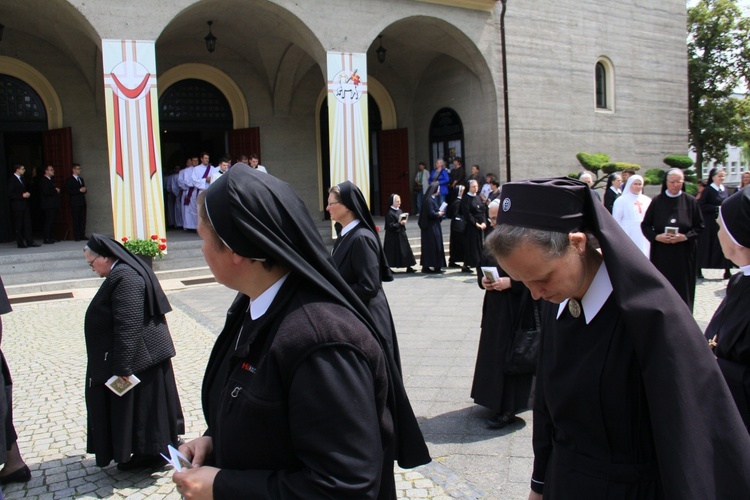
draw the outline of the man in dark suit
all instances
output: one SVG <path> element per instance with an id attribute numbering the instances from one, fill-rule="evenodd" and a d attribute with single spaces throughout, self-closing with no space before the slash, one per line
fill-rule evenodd
<path id="1" fill-rule="evenodd" d="M 85 180 L 80 176 L 81 168 L 80 164 L 74 163 L 72 167 L 72 176 L 67 179 L 65 185 L 65 190 L 69 197 L 69 202 L 73 226 L 73 233 L 75 241 L 87 240 L 89 238 L 85 235 L 86 213 L 86 201 L 85 197 L 86 191 Z"/>
<path id="2" fill-rule="evenodd" d="M 8 191 L 10 203 L 10 207 L 13 214 L 14 224 L 14 228 L 17 240 L 17 244 L 19 248 L 35 247 L 41 246 L 32 240 L 32 233 L 31 220 L 28 200 L 31 195 L 27 186 L 23 179 L 26 168 L 22 165 L 16 163 L 14 173 L 8 183 Z"/>
<path id="3" fill-rule="evenodd" d="M 41 208 L 44 214 L 44 221 L 43 232 L 45 244 L 54 244 L 53 229 L 57 213 L 61 205 L 60 198 L 60 189 L 56 187 L 53 179 L 55 171 L 53 165 L 48 165 L 45 170 L 44 175 L 40 180 L 39 191 L 41 195 Z"/>

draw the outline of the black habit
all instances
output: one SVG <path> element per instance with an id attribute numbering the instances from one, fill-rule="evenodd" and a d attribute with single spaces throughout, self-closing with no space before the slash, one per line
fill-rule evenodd
<path id="1" fill-rule="evenodd" d="M 606 188 L 603 202 L 605 207 L 610 214 L 613 210 L 614 201 L 621 196 L 621 193 L 616 192 L 613 188 Z"/>
<path id="2" fill-rule="evenodd" d="M 698 269 L 728 269 L 732 266 L 731 262 L 724 257 L 718 237 L 718 233 L 719 227 L 716 221 L 721 203 L 728 198 L 728 190 L 718 191 L 710 185 L 703 190 L 701 197 L 698 201 L 706 229 L 702 231 L 698 239 Z"/>
<path id="3" fill-rule="evenodd" d="M 467 193 L 461 206 L 462 214 L 466 224 L 466 231 L 464 235 L 465 251 L 463 262 L 464 266 L 473 267 L 478 266 L 482 258 L 484 243 L 484 230 L 478 228 L 476 224 L 486 223 L 486 206 L 477 195 L 473 196 Z"/>
<path id="4" fill-rule="evenodd" d="M 533 378 L 533 374 L 510 375 L 504 374 L 504 362 L 512 341 L 515 329 L 523 319 L 524 324 L 533 324 L 533 309 L 528 308 L 531 318 L 519 318 L 519 313 L 524 297 L 529 295 L 528 289 L 520 282 L 511 280 L 511 288 L 500 291 L 485 291 L 482 308 L 481 331 L 471 393 L 475 403 L 490 409 L 499 414 L 516 414 L 528 408 Z M 500 277 L 508 277 L 506 273 L 497 265 L 495 260 L 485 255 L 480 266 L 495 267 Z M 483 289 L 482 282 L 483 273 L 478 267 L 477 278 L 478 286 Z"/>
<path id="5" fill-rule="evenodd" d="M 356 295 L 368 309 L 378 329 L 383 335 L 389 350 L 400 370 L 400 356 L 394 324 L 388 302 L 383 289 L 381 280 L 380 247 L 379 240 L 370 229 L 360 222 L 357 226 L 338 238 L 333 251 L 333 259 L 343 279 L 351 288 Z"/>
<path id="6" fill-rule="evenodd" d="M 446 266 L 445 255 L 442 230 L 441 225 L 442 218 L 439 213 L 439 207 L 438 202 L 435 196 L 431 196 L 430 193 L 435 194 L 434 185 L 430 185 L 430 189 L 423 199 L 423 203 L 422 208 L 418 222 L 420 228 L 421 242 L 421 255 L 420 262 L 423 269 L 428 268 L 439 270 Z"/>
<path id="7" fill-rule="evenodd" d="M 704 230 L 704 224 L 697 199 L 684 192 L 676 197 L 670 197 L 664 192 L 653 199 L 644 216 L 641 226 L 644 236 L 651 242 L 650 259 L 653 264 L 667 279 L 686 303 L 692 312 L 694 303 L 697 269 L 696 251 L 699 234 Z M 687 237 L 687 241 L 673 244 L 667 244 L 656 241 L 656 236 L 664 233 L 667 226 L 678 228 L 679 232 Z"/>
<path id="8" fill-rule="evenodd" d="M 688 308 L 665 278 L 648 261 L 587 187 L 578 181 L 562 178 L 506 184 L 503 189 L 503 210 L 498 215 L 498 224 L 505 223 L 561 232 L 560 226 L 591 232 L 599 244 L 612 288 L 601 310 L 587 325 L 585 311 L 576 319 L 566 306 L 557 320 L 558 304 L 548 304 L 542 318 L 543 334 L 538 367 L 534 408 L 534 469 L 531 488 L 544 495 L 545 500 L 589 498 L 594 499 L 750 499 L 750 439 L 713 356 Z M 533 206 L 543 200 L 543 210 Z M 551 220 L 550 212 L 560 215 Z"/>
<path id="9" fill-rule="evenodd" d="M 466 244 L 465 240 L 466 230 L 466 221 L 463 214 L 462 205 L 465 194 L 461 197 L 456 196 L 452 202 L 447 206 L 447 216 L 450 221 L 449 246 L 449 265 L 452 266 L 459 262 L 464 262 L 465 258 Z"/>
<path id="10" fill-rule="evenodd" d="M 384 250 L 389 267 L 402 268 L 410 267 L 416 264 L 416 262 L 406 234 L 406 226 L 400 223 L 402 211 L 391 206 L 385 216 L 385 227 Z"/>
<path id="11" fill-rule="evenodd" d="M 3 391 L 0 395 L 0 464 L 4 464 L 7 459 L 7 451 L 17 440 L 17 434 L 13 425 L 12 408 L 12 381 L 8 365 L 2 352 L 0 349 L 0 387 Z M 0 316 L 11 312 L 12 308 L 1 278 L 0 279 Z M 3 332 L 2 325 L 2 320 L 0 317 L 0 343 L 1 345 Z"/>
<path id="12" fill-rule="evenodd" d="M 750 431 L 750 276 L 746 276 L 741 272 L 736 274 L 731 278 L 727 287 L 726 294 L 707 327 L 705 334 L 706 338 L 710 340 L 716 336 L 717 346 L 713 349 L 719 365 L 746 426 Z"/>

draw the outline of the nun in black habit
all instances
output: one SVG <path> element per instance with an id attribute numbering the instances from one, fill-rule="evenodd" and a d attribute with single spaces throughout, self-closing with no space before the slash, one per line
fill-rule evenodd
<path id="1" fill-rule="evenodd" d="M 393 280 L 376 228 L 365 199 L 358 187 L 349 180 L 330 188 L 327 208 L 333 220 L 342 226 L 333 248 L 332 256 L 341 276 L 368 309 L 378 329 L 385 339 L 389 350 L 400 369 L 400 356 L 395 329 L 389 305 L 382 286 L 383 281 L 388 282 Z"/>
<path id="2" fill-rule="evenodd" d="M 184 430 L 184 422 L 171 361 L 175 351 L 165 316 L 172 308 L 151 268 L 119 243 L 108 236 L 93 234 L 84 249 L 85 260 L 99 276 L 106 278 L 93 298 L 86 312 L 84 330 L 88 361 L 85 392 L 88 419 L 87 452 L 96 454 L 96 464 L 102 468 L 114 459 L 121 470 L 163 466 L 164 462 L 160 455 L 170 444 L 175 445 Z M 124 379 L 134 374 L 141 382 L 124 395 L 117 395 L 104 385 L 113 375 Z"/>
<path id="3" fill-rule="evenodd" d="M 736 273 L 729 281 L 725 296 L 708 325 L 705 334 L 716 355 L 718 363 L 746 426 L 750 431 L 750 312 L 750 243 L 750 190 L 744 189 L 730 197 L 721 205 L 720 212 L 718 237 L 725 255 L 740 268 L 740 272 Z"/>
<path id="4" fill-rule="evenodd" d="M 203 254 L 217 281 L 239 292 L 228 312 L 227 320 L 210 356 L 203 385 L 203 406 L 208 428 L 203 436 L 179 447 L 193 462 L 194 468 L 173 474 L 178 491 L 187 498 L 350 498 L 395 499 L 393 459 L 407 469 L 431 460 L 407 397 L 395 361 L 386 347 L 386 334 L 378 329 L 369 311 L 339 273 L 303 203 L 289 184 L 243 165 L 235 166 L 199 197 L 199 233 L 203 240 Z"/>
<path id="5" fill-rule="evenodd" d="M 697 240 L 704 227 L 704 223 L 697 200 L 683 191 L 684 175 L 681 169 L 677 168 L 668 171 L 664 179 L 661 194 L 655 197 L 650 204 L 641 223 L 641 229 L 644 235 L 651 243 L 649 258 L 656 268 L 665 276 L 688 306 L 691 312 L 693 311 L 697 273 L 696 268 L 697 262 L 696 258 Z"/>
<path id="6" fill-rule="evenodd" d="M 677 293 L 623 232 L 601 203 L 594 200 L 589 187 L 576 180 L 562 178 L 504 184 L 498 225 L 486 243 L 504 270 L 513 278 L 524 282 L 534 297 L 548 300 L 542 315 L 542 337 L 536 382 L 533 443 L 535 456 L 530 499 L 623 499 L 750 499 L 750 438 L 701 331 Z"/>
<path id="7" fill-rule="evenodd" d="M 406 225 L 407 221 L 400 208 L 401 202 L 400 196 L 396 194 L 391 194 L 390 199 L 390 206 L 385 216 L 385 228 L 384 249 L 385 255 L 389 265 L 393 268 L 406 268 L 406 273 L 412 273 L 416 271 L 411 266 L 417 265 L 406 233 Z"/>
<path id="8" fill-rule="evenodd" d="M 731 263 L 723 254 L 718 238 L 718 225 L 716 221 L 720 205 L 728 198 L 729 192 L 724 184 L 725 170 L 718 168 L 711 168 L 708 178 L 709 184 L 703 191 L 698 200 L 705 226 L 698 239 L 698 275 L 702 278 L 701 269 L 725 269 L 723 278 L 728 279 L 731 275 L 729 270 Z"/>
<path id="9" fill-rule="evenodd" d="M 433 182 L 429 187 L 423 199 L 422 209 L 418 220 L 421 236 L 421 260 L 422 272 L 440 272 L 446 265 L 443 237 L 441 223 L 444 212 L 440 210 L 439 197 L 440 184 Z"/>

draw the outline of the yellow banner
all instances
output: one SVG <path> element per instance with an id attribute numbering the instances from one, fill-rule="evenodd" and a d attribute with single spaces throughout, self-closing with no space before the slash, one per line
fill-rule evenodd
<path id="1" fill-rule="evenodd" d="M 150 238 L 151 234 L 166 237 L 158 121 L 158 97 L 156 81 L 155 45 L 154 41 L 102 40 L 106 112 L 113 218 L 115 239 Z"/>

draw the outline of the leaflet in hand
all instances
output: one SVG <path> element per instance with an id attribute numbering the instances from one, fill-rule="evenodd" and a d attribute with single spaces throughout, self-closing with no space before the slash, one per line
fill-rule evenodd
<path id="1" fill-rule="evenodd" d="M 404 213 L 400 214 L 400 221 L 408 221 L 408 219 L 409 213 Z"/>
<path id="2" fill-rule="evenodd" d="M 192 465 L 189 459 L 183 454 L 178 450 L 171 445 L 168 445 L 168 449 L 170 456 L 169 458 L 161 452 L 161 456 L 179 472 L 180 472 L 184 469 L 191 469 Z"/>
<path id="3" fill-rule="evenodd" d="M 115 375 L 106 381 L 105 385 L 113 392 L 119 396 L 122 396 L 129 391 L 139 383 L 140 383 L 140 379 L 134 375 L 130 375 L 127 379 L 127 381 L 123 381 L 117 376 Z"/>
<path id="4" fill-rule="evenodd" d="M 499 279 L 499 275 L 496 267 L 481 267 L 481 270 L 484 276 L 488 281 L 493 282 L 493 283 Z"/>
<path id="5" fill-rule="evenodd" d="M 444 212 L 448 205 L 446 202 L 444 202 L 440 205 L 439 210 L 440 212 Z"/>

